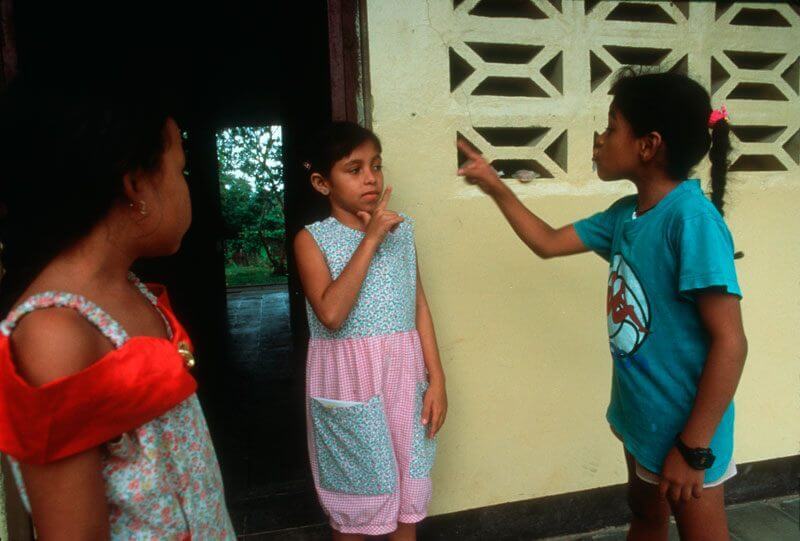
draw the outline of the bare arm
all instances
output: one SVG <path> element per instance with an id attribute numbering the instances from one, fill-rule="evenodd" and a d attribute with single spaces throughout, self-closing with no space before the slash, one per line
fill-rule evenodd
<path id="1" fill-rule="evenodd" d="M 469 181 L 476 184 L 486 193 L 492 197 L 520 239 L 536 254 L 545 259 L 553 257 L 570 255 L 589 251 L 578 236 L 572 224 L 555 229 L 526 208 L 508 187 L 500 180 L 495 171 L 488 162 L 465 142 L 459 141 L 459 149 L 466 154 L 470 161 L 458 171 Z"/>
<path id="2" fill-rule="evenodd" d="M 705 366 L 703 370 L 693 408 L 682 434 L 683 441 L 690 447 L 708 447 L 715 431 L 725 411 L 732 400 L 742 374 L 747 352 L 747 344 L 742 322 L 740 303 L 738 298 L 730 294 L 708 292 L 699 294 L 697 300 L 697 307 L 711 341 Z"/>
<path id="3" fill-rule="evenodd" d="M 100 449 L 95 448 L 46 465 L 34 465 L 20 464 L 25 486 L 31 505 L 33 521 L 38 535 L 37 539 L 44 541 L 93 541 L 110 539 L 109 512 L 106 501 Z"/>
<path id="4" fill-rule="evenodd" d="M 428 433 L 430 438 L 434 437 L 444 423 L 448 408 L 445 381 L 445 377 L 441 362 L 433 323 L 428 303 L 422 286 L 419 269 L 417 269 L 416 306 L 416 323 L 421 343 L 425 363 L 429 379 L 429 385 L 423 403 L 422 422 L 429 427 Z"/>
<path id="5" fill-rule="evenodd" d="M 747 351 L 747 343 L 743 329 L 739 299 L 732 295 L 712 292 L 698 294 L 697 306 L 710 340 L 710 345 L 705 365 L 699 382 L 694 404 L 688 420 L 680 436 L 683 442 L 691 448 L 708 448 L 718 425 L 733 397 L 742 373 Z M 673 502 L 684 501 L 702 496 L 704 472 L 690 467 L 674 446 L 665 458 L 659 490 Z"/>
<path id="6" fill-rule="evenodd" d="M 94 448 L 55 462 L 43 465 L 19 464 L 31 506 L 33 521 L 39 538 L 45 541 L 58 540 L 104 540 L 109 538 L 109 512 L 106 501 L 100 448 Z M 39 386 L 59 378 L 73 374 L 89 366 L 110 349 L 110 344 L 87 322 L 70 310 L 53 309 L 33 313 L 22 321 L 12 337 L 12 346 L 20 374 L 32 385 Z"/>

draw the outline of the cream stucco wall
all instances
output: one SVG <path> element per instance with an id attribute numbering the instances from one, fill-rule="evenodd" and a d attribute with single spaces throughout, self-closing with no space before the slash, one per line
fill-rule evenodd
<path id="1" fill-rule="evenodd" d="M 800 244 L 795 240 L 800 202 L 800 105 L 795 72 L 800 54 L 800 16 L 787 6 L 771 5 L 790 26 L 759 27 L 733 24 L 743 4 L 717 14 L 713 3 L 692 3 L 688 10 L 662 3 L 673 23 L 610 21 L 616 2 L 601 2 L 588 13 L 583 2 L 564 1 L 561 12 L 549 1 L 533 2 L 540 12 L 529 18 L 497 18 L 469 14 L 481 2 L 440 0 L 368 0 L 368 30 L 373 126 L 383 140 L 386 180 L 395 187 L 392 205 L 415 216 L 422 275 L 434 316 L 448 380 L 450 414 L 440 440 L 432 510 L 434 514 L 621 483 L 626 479 L 622 451 L 604 422 L 611 373 L 604 319 L 606 264 L 592 254 L 550 261 L 537 260 L 516 238 L 490 200 L 456 177 L 455 133 L 462 133 L 492 159 L 534 159 L 554 177 L 525 184 L 508 181 L 528 206 L 552 224 L 566 224 L 603 208 L 633 188 L 627 183 L 602 184 L 592 173 L 589 160 L 593 131 L 602 131 L 609 101 L 604 67 L 615 71 L 621 63 L 604 45 L 635 47 L 625 51 L 634 58 L 651 58 L 643 47 L 669 49 L 657 64 L 686 71 L 715 90 L 714 104 L 727 103 L 734 124 L 786 127 L 736 144 L 733 162 L 742 154 L 773 155 L 775 160 L 757 162 L 778 171 L 734 173 L 729 183 L 728 223 L 745 258 L 736 263 L 745 297 L 743 311 L 751 351 L 737 398 L 736 459 L 748 462 L 798 454 L 800 382 L 795 334 L 800 326 Z M 465 42 L 532 44 L 543 47 L 528 64 L 485 63 Z M 528 77 L 539 87 L 539 97 L 473 95 L 474 90 L 490 75 Z M 536 142 L 519 141 L 517 147 L 493 146 L 474 127 L 541 126 L 551 129 Z M 725 99 L 742 80 L 771 83 L 786 100 Z M 754 61 L 760 69 L 741 68 L 722 51 L 777 51 L 778 56 Z M 452 90 L 448 60 L 450 49 L 474 68 L 472 74 Z M 749 12 L 744 23 L 765 19 Z M 567 145 L 555 141 L 565 129 Z M 707 178 L 705 166 L 697 174 Z"/>

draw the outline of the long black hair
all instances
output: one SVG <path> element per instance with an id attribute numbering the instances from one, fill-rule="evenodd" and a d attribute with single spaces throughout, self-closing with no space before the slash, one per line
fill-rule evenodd
<path id="1" fill-rule="evenodd" d="M 123 177 L 129 172 L 158 170 L 167 144 L 165 126 L 170 115 L 169 100 L 139 74 L 115 72 L 115 75 L 76 77 L 54 71 L 46 74 L 22 74 L 11 83 L 0 98 L 0 238 L 4 246 L 2 258 L 6 273 L 0 285 L 0 308 L 4 313 L 49 261 L 83 237 L 104 217 L 123 194 Z"/>
<path id="2" fill-rule="evenodd" d="M 612 86 L 613 104 L 631 126 L 636 136 L 642 136 L 651 132 L 659 132 L 666 146 L 667 173 L 673 178 L 679 180 L 686 179 L 691 170 L 708 152 L 711 164 L 711 200 L 722 215 L 724 211 L 724 198 L 730 143 L 728 120 L 719 120 L 709 129 L 709 120 L 712 110 L 709 93 L 698 83 L 689 77 L 676 73 L 648 73 L 638 74 L 630 69 L 623 71 Z"/>

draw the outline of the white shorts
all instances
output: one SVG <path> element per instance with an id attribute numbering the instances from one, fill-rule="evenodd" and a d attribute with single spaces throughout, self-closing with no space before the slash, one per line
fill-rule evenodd
<path id="1" fill-rule="evenodd" d="M 641 465 L 634 457 L 636 475 L 641 480 L 649 484 L 658 485 L 660 482 L 660 476 Z M 736 464 L 732 457 L 723 475 L 718 479 L 712 482 L 704 483 L 704 488 L 710 488 L 718 486 L 735 476 L 737 472 Z M 621 435 L 616 432 L 613 427 L 610 427 L 612 432 L 624 445 L 624 441 Z"/>
<path id="2" fill-rule="evenodd" d="M 657 474 L 645 468 L 634 459 L 636 466 L 636 474 L 638 478 L 647 483 L 657 485 L 660 483 L 660 476 Z M 704 488 L 712 488 L 720 485 L 736 475 L 737 471 L 734 459 L 732 458 L 724 474 L 718 479 L 712 482 L 703 484 Z"/>

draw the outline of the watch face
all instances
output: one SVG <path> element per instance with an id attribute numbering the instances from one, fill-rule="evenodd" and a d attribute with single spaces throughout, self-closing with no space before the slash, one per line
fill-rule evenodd
<path id="1" fill-rule="evenodd" d="M 695 455 L 696 469 L 707 469 L 711 467 L 714 463 L 715 457 L 709 450 L 704 450 L 702 451 L 698 451 Z"/>
<path id="2" fill-rule="evenodd" d="M 681 454 L 682 454 L 688 465 L 694 469 L 702 470 L 711 468 L 715 460 L 715 456 L 710 448 L 689 448 L 680 440 L 680 433 L 676 438 L 676 445 Z"/>

